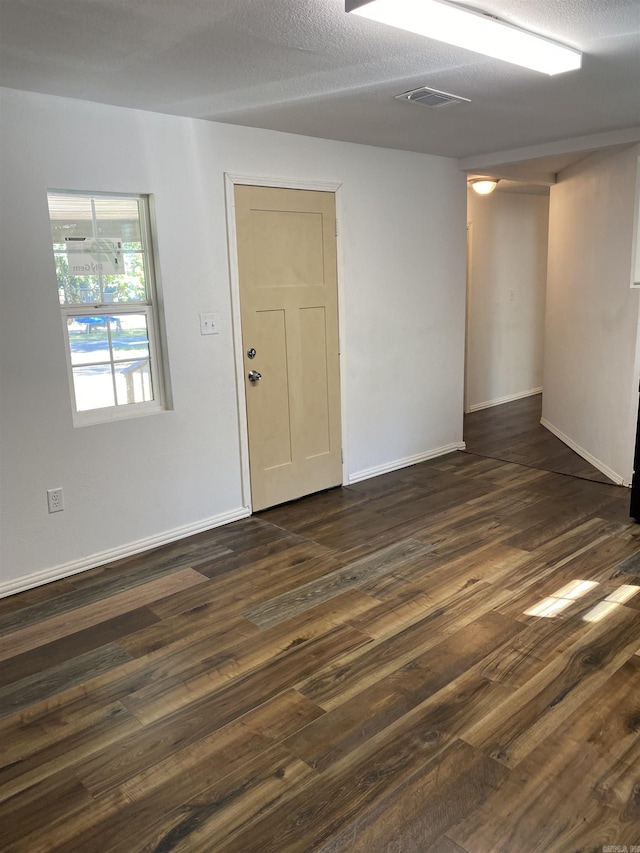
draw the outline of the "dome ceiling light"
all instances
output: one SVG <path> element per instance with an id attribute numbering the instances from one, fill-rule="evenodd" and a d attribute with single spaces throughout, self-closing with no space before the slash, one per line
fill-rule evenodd
<path id="1" fill-rule="evenodd" d="M 488 195 L 494 192 L 497 187 L 499 181 L 498 179 L 482 178 L 472 179 L 469 183 L 472 189 L 479 195 Z"/>

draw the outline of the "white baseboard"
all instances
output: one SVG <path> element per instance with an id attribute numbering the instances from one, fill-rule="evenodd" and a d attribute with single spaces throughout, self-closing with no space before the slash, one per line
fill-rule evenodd
<path id="1" fill-rule="evenodd" d="M 540 387 L 525 391 L 484 402 L 471 405 L 468 410 L 468 413 L 470 413 L 500 405 L 517 400 L 522 399 L 542 393 L 543 389 L 544 388 Z"/>
<path id="2" fill-rule="evenodd" d="M 618 485 L 629 486 L 629 482 L 625 481 L 625 478 L 614 471 L 583 448 L 543 417 L 539 423 L 543 426 L 584 459 Z"/>
<path id="3" fill-rule="evenodd" d="M 63 564 L 9 581 L 0 582 L 0 598 L 14 594 L 80 573 L 114 561 L 134 555 L 249 516 L 251 512 L 248 507 L 241 507 L 199 522 L 174 529 L 112 549 L 94 554 L 89 557 Z"/>
<path id="4" fill-rule="evenodd" d="M 397 460 L 378 466 L 354 472 L 349 475 L 347 485 L 355 483 L 410 466 L 441 456 L 445 455 L 451 452 L 466 449 L 466 442 L 455 443 L 416 455 Z"/>

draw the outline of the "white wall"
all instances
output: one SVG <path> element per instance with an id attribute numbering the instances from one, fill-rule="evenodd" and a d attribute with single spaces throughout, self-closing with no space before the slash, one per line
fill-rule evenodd
<path id="1" fill-rule="evenodd" d="M 470 231 L 466 397 L 466 410 L 471 411 L 515 399 L 540 390 L 542 384 L 549 200 L 546 196 L 517 193 L 495 192 L 488 196 L 480 196 L 470 190 L 468 194 L 468 216 Z"/>
<path id="2" fill-rule="evenodd" d="M 631 479 L 638 398 L 638 292 L 630 289 L 636 176 L 640 145 L 614 153 L 601 152 L 561 173 L 551 192 L 543 406 L 543 423 L 611 477 L 627 484 Z"/>
<path id="3" fill-rule="evenodd" d="M 462 441 L 462 419 L 465 259 L 465 179 L 454 160 L 217 124 L 8 90 L 2 91 L 0 292 L 1 494 L 0 593 L 19 589 L 243 514 L 238 415 L 232 340 L 224 172 L 342 182 L 343 379 L 347 409 L 343 412 L 347 476 L 356 478 Z M 79 429 L 72 425 L 63 340 L 51 250 L 46 188 L 154 193 L 174 411 Z M 218 336 L 199 336 L 198 311 L 220 311 L 223 332 Z M 64 487 L 66 511 L 48 515 L 45 489 Z"/>

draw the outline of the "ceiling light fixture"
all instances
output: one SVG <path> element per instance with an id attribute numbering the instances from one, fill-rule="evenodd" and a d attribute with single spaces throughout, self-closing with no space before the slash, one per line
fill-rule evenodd
<path id="1" fill-rule="evenodd" d="M 443 0 L 346 0 L 345 11 L 375 21 L 406 30 L 443 42 L 551 75 L 581 68 L 582 54 L 576 50 L 501 21 L 490 15 Z"/>
<path id="2" fill-rule="evenodd" d="M 471 188 L 479 195 L 489 195 L 495 190 L 499 181 L 495 179 L 476 179 L 470 181 Z"/>

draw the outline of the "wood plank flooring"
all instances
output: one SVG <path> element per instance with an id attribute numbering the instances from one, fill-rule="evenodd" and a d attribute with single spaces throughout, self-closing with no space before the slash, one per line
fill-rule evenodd
<path id="1" fill-rule="evenodd" d="M 599 482 L 610 483 L 610 479 L 586 461 L 540 424 L 542 412 L 542 393 L 505 404 L 466 414 L 464 420 L 464 436 L 468 451 L 477 455 L 508 461 L 544 470 L 571 475 Z"/>
<path id="2" fill-rule="evenodd" d="M 640 550 L 640 527 L 628 517 L 628 489 L 469 454 L 457 453 L 342 489 L 332 490 L 0 602 L 0 849 L 6 853 L 174 853 L 303 853 L 543 853 L 579 853 L 640 844 L 640 577 L 617 567 Z"/>

